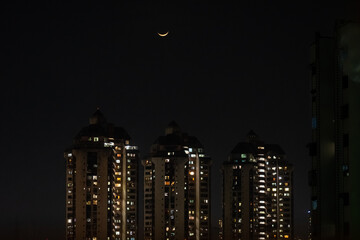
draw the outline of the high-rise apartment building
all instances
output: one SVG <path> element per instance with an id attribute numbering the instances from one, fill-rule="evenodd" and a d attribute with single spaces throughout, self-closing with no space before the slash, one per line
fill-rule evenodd
<path id="1" fill-rule="evenodd" d="M 72 147 L 65 151 L 64 155 L 66 160 L 66 239 L 71 240 L 77 239 L 98 240 L 114 239 L 119 240 L 137 240 L 138 208 L 137 209 L 138 196 L 138 150 L 136 146 L 131 146 L 129 136 L 125 130 L 112 124 L 108 123 L 101 112 L 98 109 L 90 118 L 90 124 L 82 129 L 75 137 Z"/>
<path id="2" fill-rule="evenodd" d="M 247 141 L 238 143 L 232 151 L 227 161 L 223 162 L 223 230 L 222 232 L 224 240 L 239 239 L 253 240 L 258 239 L 293 239 L 293 194 L 292 165 L 287 162 L 285 154 L 279 145 L 271 144 L 264 144 L 252 130 L 247 137 Z"/>
<path id="3" fill-rule="evenodd" d="M 343 240 L 360 239 L 360 189 L 357 185 L 360 181 L 360 175 L 356 173 L 360 171 L 360 150 L 359 146 L 360 138 L 360 23 L 348 22 L 339 22 L 336 27 L 335 37 L 323 37 L 317 34 L 315 42 L 312 47 L 311 64 L 312 124 L 312 141 L 309 145 L 309 152 L 312 159 L 312 169 L 309 174 L 309 183 L 311 187 L 311 238 L 317 240 Z"/>
<path id="4" fill-rule="evenodd" d="M 143 160 L 144 172 L 144 239 L 149 240 L 171 240 L 210 239 L 210 212 L 211 208 L 210 203 L 210 172 L 211 160 L 204 152 L 202 144 L 194 137 L 182 132 L 177 124 L 172 121 L 166 129 L 165 136 L 160 136 L 152 145 L 149 157 Z"/>

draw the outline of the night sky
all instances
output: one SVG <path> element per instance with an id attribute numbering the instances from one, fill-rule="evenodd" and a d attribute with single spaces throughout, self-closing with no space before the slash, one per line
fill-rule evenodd
<path id="1" fill-rule="evenodd" d="M 65 239 L 65 161 L 63 157 L 64 150 L 72 144 L 72 139 L 81 128 L 87 125 L 89 116 L 99 107 L 109 121 L 126 129 L 132 138 L 133 144 L 139 145 L 142 157 L 147 154 L 151 145 L 158 136 L 163 134 L 168 123 L 175 120 L 185 132 L 197 137 L 204 145 L 206 152 L 213 158 L 212 185 L 212 221 L 214 225 L 221 216 L 221 180 L 220 167 L 234 146 L 252 129 L 267 143 L 276 143 L 282 146 L 289 161 L 295 165 L 295 224 L 297 234 L 303 237 L 307 229 L 306 212 L 310 205 L 307 172 L 311 166 L 306 147 L 311 138 L 309 48 L 317 31 L 325 35 L 332 35 L 335 20 L 350 16 L 344 1 L 272 1 L 256 0 L 252 1 L 221 1 L 211 4 L 205 1 L 133 1 L 70 3 L 59 1 L 46 1 L 12 2 L 0 7 L 1 52 L 0 137 L 1 153 L 0 238 L 17 239 Z M 162 39 L 156 32 L 166 32 L 170 34 Z"/>

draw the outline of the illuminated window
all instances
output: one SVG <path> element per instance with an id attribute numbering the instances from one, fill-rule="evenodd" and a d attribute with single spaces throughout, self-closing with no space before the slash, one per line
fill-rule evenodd
<path id="1" fill-rule="evenodd" d="M 98 137 L 94 137 L 94 142 L 98 142 L 99 140 L 99 138 Z"/>

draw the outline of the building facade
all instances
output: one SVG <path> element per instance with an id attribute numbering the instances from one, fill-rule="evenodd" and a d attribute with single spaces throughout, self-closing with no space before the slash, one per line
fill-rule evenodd
<path id="1" fill-rule="evenodd" d="M 138 239 L 137 235 L 138 217 L 138 209 L 137 205 L 138 199 L 138 147 L 130 145 L 130 138 L 124 129 L 107 122 L 101 111 L 97 110 L 90 118 L 90 124 L 81 130 L 74 139 L 74 144 L 64 154 L 66 161 L 66 239 L 71 240 L 77 239 L 96 240 L 110 239 L 123 240 L 134 240 Z"/>
<path id="2" fill-rule="evenodd" d="M 292 166 L 286 160 L 285 155 L 280 146 L 272 144 L 264 144 L 252 130 L 247 137 L 247 141 L 238 143 L 232 151 L 227 161 L 223 162 L 223 228 L 222 232 L 224 240 L 237 239 L 244 239 L 248 240 L 259 239 L 293 239 L 293 205 Z"/>
<path id="3" fill-rule="evenodd" d="M 160 136 L 151 147 L 150 156 L 143 160 L 144 170 L 144 239 L 149 240 L 155 240 L 159 239 L 168 240 L 173 240 L 210 239 L 211 220 L 210 215 L 211 208 L 210 201 L 210 173 L 211 161 L 209 157 L 205 155 L 203 147 L 199 141 L 194 137 L 182 132 L 176 123 L 172 122 L 166 129 L 165 136 Z"/>
<path id="4" fill-rule="evenodd" d="M 360 138 L 360 28 L 359 23 L 343 21 L 337 23 L 334 37 L 323 37 L 317 34 L 315 42 L 312 47 L 311 64 L 312 124 L 312 141 L 309 145 L 309 152 L 312 159 L 312 169 L 309 174 L 309 184 L 311 188 L 311 239 L 320 240 L 341 240 L 360 239 L 360 231 L 358 227 L 360 223 L 360 189 L 357 185 L 360 181 L 360 177 L 357 173 L 360 169 L 359 159 L 360 155 L 359 142 Z"/>

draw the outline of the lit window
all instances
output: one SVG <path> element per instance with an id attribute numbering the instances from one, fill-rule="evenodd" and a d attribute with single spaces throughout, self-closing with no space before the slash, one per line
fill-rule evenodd
<path id="1" fill-rule="evenodd" d="M 94 137 L 94 142 L 98 142 L 99 140 L 99 138 L 98 137 Z"/>

